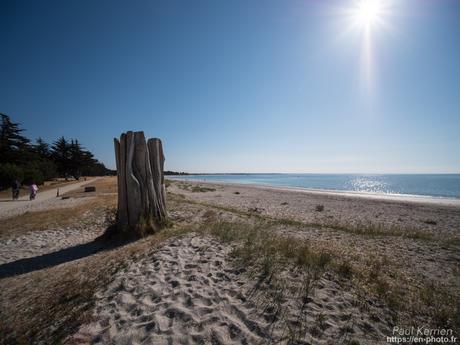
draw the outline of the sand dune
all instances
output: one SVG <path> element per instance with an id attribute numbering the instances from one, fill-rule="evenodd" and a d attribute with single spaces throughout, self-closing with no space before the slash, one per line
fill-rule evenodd
<path id="1" fill-rule="evenodd" d="M 280 314 L 281 308 L 263 299 L 265 286 L 258 286 L 254 280 L 248 278 L 245 268 L 237 266 L 230 255 L 233 246 L 225 245 L 212 238 L 191 234 L 183 237 L 170 240 L 158 250 L 153 250 L 144 259 L 132 263 L 126 270 L 119 272 L 110 286 L 98 293 L 98 300 L 93 317 L 96 321 L 81 327 L 79 331 L 66 341 L 66 345 L 89 344 L 255 344 L 288 343 L 290 335 L 285 324 L 303 328 L 305 338 L 317 344 L 326 344 L 325 339 L 343 339 L 350 335 L 360 338 L 362 344 L 367 344 L 366 339 L 384 339 L 391 326 L 391 314 L 375 301 L 369 301 L 375 306 L 363 308 L 366 303 L 336 281 L 334 277 L 327 275 L 319 280 L 307 301 L 299 300 L 299 296 L 292 295 L 282 299 L 282 310 L 288 310 L 287 314 Z M 287 281 L 301 281 L 302 276 L 295 272 L 285 272 Z"/>

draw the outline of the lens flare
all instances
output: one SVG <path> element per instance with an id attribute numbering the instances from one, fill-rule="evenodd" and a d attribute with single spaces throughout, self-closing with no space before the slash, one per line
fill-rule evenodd
<path id="1" fill-rule="evenodd" d="M 369 98 L 373 93 L 373 89 L 376 85 L 377 66 L 376 61 L 376 43 L 381 32 L 389 28 L 388 18 L 393 9 L 394 0 L 350 0 L 345 7 L 341 9 L 340 14 L 346 22 L 344 24 L 345 27 L 344 32 L 353 36 L 358 37 L 361 44 L 360 53 L 360 59 L 361 77 L 366 94 Z"/>
<path id="2" fill-rule="evenodd" d="M 364 28 L 368 29 L 379 23 L 381 21 L 382 11 L 382 6 L 381 1 L 377 0 L 360 0 L 356 5 L 353 11 L 353 15 L 357 25 Z"/>

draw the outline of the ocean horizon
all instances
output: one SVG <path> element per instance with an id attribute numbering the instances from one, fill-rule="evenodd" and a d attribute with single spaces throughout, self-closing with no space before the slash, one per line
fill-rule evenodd
<path id="1" fill-rule="evenodd" d="M 460 199 L 460 174 L 374 174 L 314 173 L 211 173 L 205 174 L 173 175 L 167 176 L 176 179 L 196 181 L 250 184 L 278 187 L 284 187 L 334 191 L 377 194 L 388 195 L 411 196 Z"/>

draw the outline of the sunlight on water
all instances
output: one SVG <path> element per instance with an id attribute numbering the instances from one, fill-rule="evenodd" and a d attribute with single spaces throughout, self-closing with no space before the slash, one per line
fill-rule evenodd
<path id="1" fill-rule="evenodd" d="M 393 193 L 390 188 L 388 184 L 381 179 L 374 177 L 370 178 L 366 177 L 359 177 L 350 181 L 351 186 L 350 190 L 361 192 L 382 193 Z"/>
<path id="2" fill-rule="evenodd" d="M 385 194 L 413 195 L 439 197 L 460 198 L 460 174 L 385 174 L 377 175 L 343 174 L 270 174 L 225 174 L 191 175 L 176 177 L 182 179 L 215 182 L 227 182 L 243 184 L 256 184 L 287 187 L 297 187 L 311 189 L 333 190 Z"/>

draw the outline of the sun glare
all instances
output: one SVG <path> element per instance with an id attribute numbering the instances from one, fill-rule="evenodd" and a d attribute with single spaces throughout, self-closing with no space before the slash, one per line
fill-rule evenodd
<path id="1" fill-rule="evenodd" d="M 368 95 L 372 94 L 376 83 L 377 72 L 376 57 L 376 46 L 380 32 L 389 30 L 389 18 L 394 9 L 394 0 L 350 0 L 345 7 L 341 8 L 338 13 L 344 18 L 345 24 L 344 34 L 351 34 L 355 37 L 358 37 L 361 43 L 361 47 L 360 51 L 361 55 L 360 59 L 361 75 L 365 89 Z"/>
<path id="2" fill-rule="evenodd" d="M 360 0 L 356 3 L 356 7 L 353 10 L 353 16 L 355 21 L 358 26 L 368 29 L 377 24 L 381 20 L 382 12 L 382 6 L 381 1 L 377 0 Z"/>
<path id="3" fill-rule="evenodd" d="M 380 5 L 379 1 L 375 0 L 362 0 L 358 5 L 356 9 L 356 20 L 361 24 L 366 26 L 371 25 L 376 22 L 379 18 L 380 12 Z"/>

